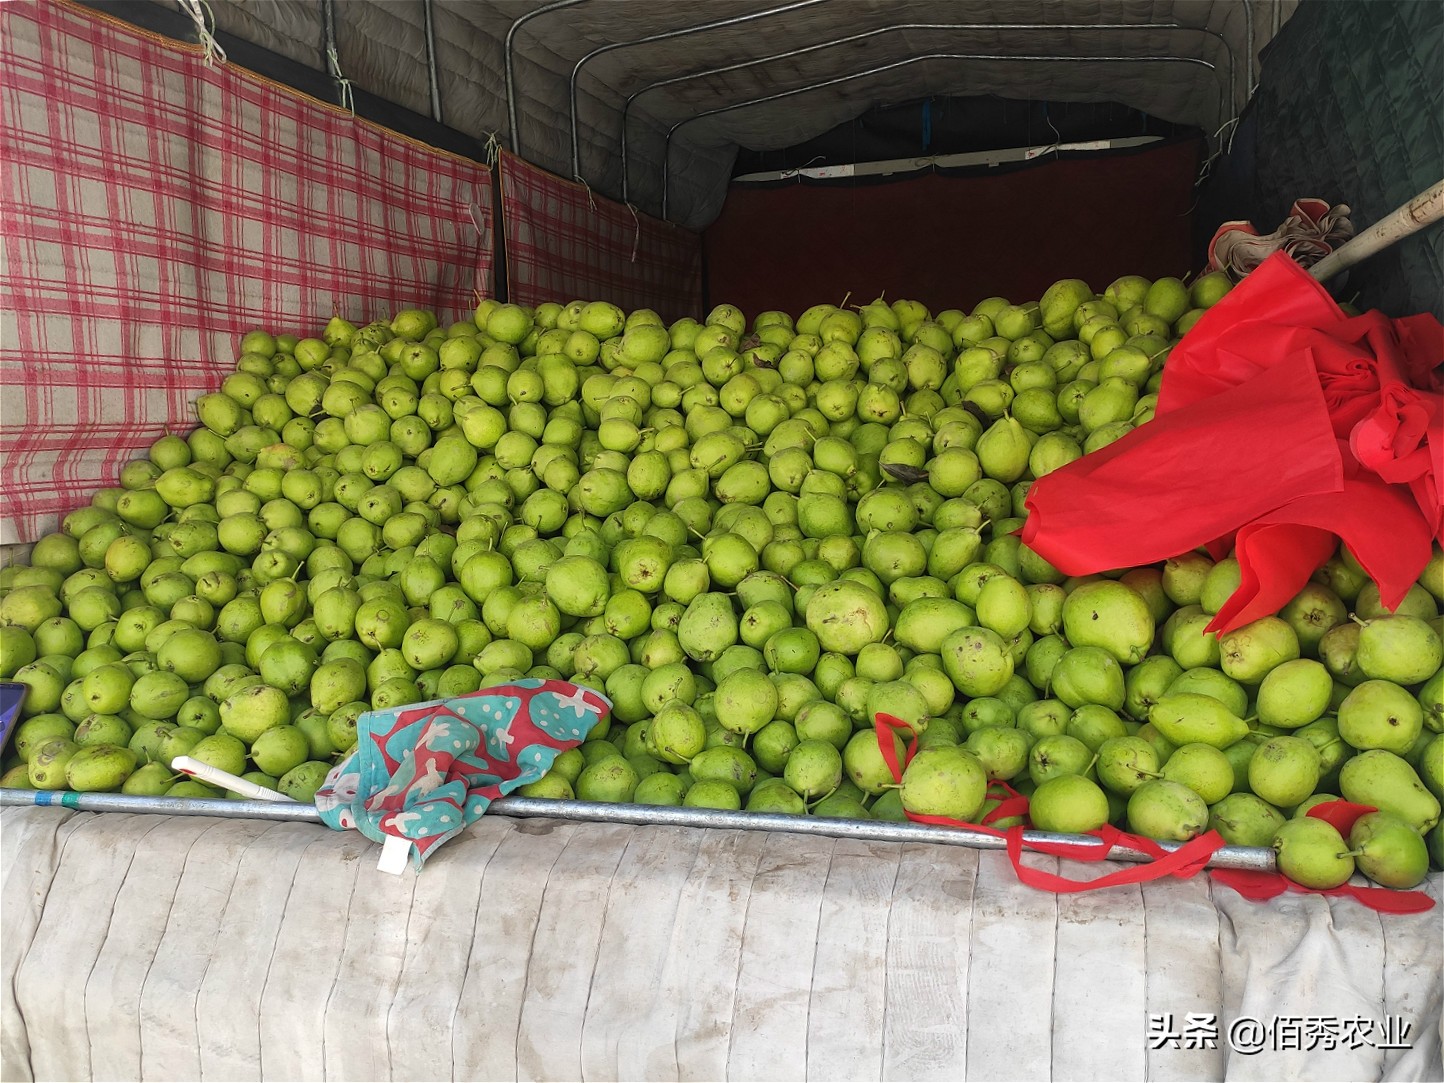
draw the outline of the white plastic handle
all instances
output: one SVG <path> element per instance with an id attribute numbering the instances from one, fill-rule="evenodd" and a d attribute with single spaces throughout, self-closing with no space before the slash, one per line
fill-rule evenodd
<path id="1" fill-rule="evenodd" d="M 187 756 L 177 756 L 171 762 L 171 767 L 175 770 L 252 799 L 275 802 L 294 802 L 284 794 L 271 790 Z"/>

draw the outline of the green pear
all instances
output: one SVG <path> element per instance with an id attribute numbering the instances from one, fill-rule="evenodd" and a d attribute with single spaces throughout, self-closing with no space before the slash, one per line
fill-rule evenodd
<path id="1" fill-rule="evenodd" d="M 1164 779 L 1156 779 L 1143 784 L 1128 798 L 1127 819 L 1131 830 L 1146 837 L 1167 841 L 1186 841 L 1202 833 L 1207 827 L 1209 812 L 1207 805 L 1194 791 L 1180 783 Z"/>
<path id="2" fill-rule="evenodd" d="M 1128 735 L 1128 728 L 1118 714 L 1107 707 L 1096 704 L 1083 704 L 1074 711 L 1065 728 L 1065 733 L 1083 742 L 1087 747 L 1096 752 L 1109 739 Z"/>
<path id="3" fill-rule="evenodd" d="M 982 764 L 990 780 L 998 779 L 1010 780 L 1026 769 L 1032 740 L 1028 733 L 1013 727 L 988 726 L 975 730 L 969 734 L 964 747 L 975 754 Z"/>
<path id="4" fill-rule="evenodd" d="M 1444 669 L 1441 669 L 1424 683 L 1420 689 L 1417 698 L 1423 713 L 1423 723 L 1426 729 L 1436 733 L 1444 732 Z"/>
<path id="5" fill-rule="evenodd" d="M 1174 611 L 1165 622 L 1162 631 L 1162 641 L 1166 651 L 1182 669 L 1217 666 L 1222 658 L 1217 633 L 1205 630 L 1212 617 L 1197 605 L 1188 605 Z"/>
<path id="6" fill-rule="evenodd" d="M 1417 766 L 1417 770 L 1426 788 L 1438 799 L 1444 802 L 1444 734 L 1435 734 L 1430 737 L 1419 755 Z"/>
<path id="7" fill-rule="evenodd" d="M 1224 752 L 1208 744 L 1192 743 L 1179 746 L 1163 765 L 1161 773 L 1164 778 L 1181 783 L 1197 793 L 1207 804 L 1212 805 L 1222 800 L 1231 793 L 1235 781 L 1233 767 Z"/>
<path id="8" fill-rule="evenodd" d="M 1028 767 L 1029 777 L 1033 783 L 1040 785 L 1048 779 L 1068 774 L 1088 774 L 1093 760 L 1093 752 L 1079 740 L 1064 734 L 1041 737 L 1032 746 L 1028 755 Z"/>
<path id="9" fill-rule="evenodd" d="M 1069 834 L 1082 834 L 1099 829 L 1109 818 L 1109 803 L 1104 791 L 1094 782 L 1081 775 L 1072 774 L 1053 777 L 1039 784 L 1029 799 L 1029 816 L 1034 827 L 1042 831 Z"/>
<path id="10" fill-rule="evenodd" d="M 1311 659 L 1299 658 L 1282 663 L 1264 676 L 1257 694 L 1256 709 L 1259 721 L 1267 725 L 1291 730 L 1307 724 L 1322 716 L 1328 708 L 1333 686 L 1332 678 L 1324 664 Z"/>
<path id="11" fill-rule="evenodd" d="M 1146 782 L 1159 776 L 1160 757 L 1154 746 L 1141 736 L 1124 736 L 1107 739 L 1098 749 L 1095 768 L 1099 781 L 1109 790 L 1122 796 L 1128 796 Z"/>
<path id="12" fill-rule="evenodd" d="M 1152 647 L 1155 629 L 1154 616 L 1143 596 L 1125 583 L 1109 580 L 1101 580 L 1073 587 L 1063 605 L 1064 635 L 1074 647 L 1093 646 L 1105 650 L 1121 664 L 1130 665 L 1140 662 Z"/>
<path id="13" fill-rule="evenodd" d="M 1125 675 L 1125 696 L 1124 711 L 1129 718 L 1136 720 L 1146 718 L 1149 710 L 1166 692 L 1169 685 L 1182 673 L 1182 669 L 1177 662 L 1165 655 L 1153 655 L 1128 669 Z"/>
<path id="14" fill-rule="evenodd" d="M 1231 793 L 1251 793 L 1248 777 L 1249 766 L 1260 742 L 1245 738 L 1222 750 L 1233 771 L 1233 783 Z"/>
<path id="15" fill-rule="evenodd" d="M 1223 634 L 1219 639 L 1220 666 L 1226 675 L 1242 683 L 1251 685 L 1258 684 L 1272 670 L 1283 663 L 1301 657 L 1298 638 L 1291 625 L 1277 617 L 1265 617 Z"/>
<path id="16" fill-rule="evenodd" d="M 1428 620 L 1436 620 L 1439 615 L 1439 608 L 1430 592 L 1424 587 L 1416 583 L 1408 588 L 1403 598 L 1393 607 L 1386 606 L 1382 600 L 1378 585 L 1372 580 L 1365 580 L 1354 603 L 1355 614 L 1366 621 L 1394 615 L 1408 616 Z"/>
<path id="17" fill-rule="evenodd" d="M 687 607 L 677 629 L 678 640 L 689 658 L 702 662 L 714 661 L 724 650 L 738 641 L 739 626 L 729 598 L 724 593 L 708 592 L 697 596 Z"/>
<path id="18" fill-rule="evenodd" d="M 1399 889 L 1411 889 L 1420 884 L 1428 874 L 1429 856 L 1424 838 L 1411 824 L 1392 814 L 1381 811 L 1362 815 L 1354 824 L 1349 837 L 1350 851 L 1360 871 L 1381 886 Z"/>
<path id="19" fill-rule="evenodd" d="M 1357 665 L 1367 678 L 1392 681 L 1400 685 L 1413 685 L 1425 681 L 1444 665 L 1444 642 L 1431 622 L 1414 616 L 1390 615 L 1375 618 L 1364 623 L 1359 633 L 1356 654 Z"/>
<path id="20" fill-rule="evenodd" d="M 1071 709 L 1060 700 L 1050 698 L 1035 701 L 1025 705 L 1017 713 L 1015 717 L 1016 727 L 1027 734 L 1034 740 L 1050 735 L 1063 733 L 1071 716 Z"/>
<path id="21" fill-rule="evenodd" d="M 1348 606 L 1353 606 L 1363 586 L 1368 580 L 1367 575 L 1344 560 L 1337 552 L 1312 577 L 1313 581 L 1327 586 L 1333 592 Z"/>
<path id="22" fill-rule="evenodd" d="M 1423 571 L 1418 578 L 1417 582 L 1427 590 L 1439 603 L 1444 603 L 1444 551 L 1436 542 L 1431 556 Z"/>
<path id="23" fill-rule="evenodd" d="M 1074 646 L 1059 657 L 1050 674 L 1051 690 L 1054 696 L 1074 709 L 1087 703 L 1100 704 L 1116 711 L 1123 707 L 1126 695 L 1125 680 L 1121 667 L 1115 657 L 1105 649 L 1095 646 Z"/>
<path id="24" fill-rule="evenodd" d="M 1206 555 L 1195 550 L 1165 561 L 1162 571 L 1162 585 L 1165 592 L 1174 604 L 1181 607 L 1199 604 L 1205 579 L 1215 563 Z"/>
<path id="25" fill-rule="evenodd" d="M 901 786 L 901 799 L 904 808 L 911 813 L 946 817 L 965 822 L 974 822 L 981 809 L 986 796 L 987 782 L 986 772 L 976 756 L 961 746 L 925 749 L 919 752 L 904 771 Z"/>
<path id="26" fill-rule="evenodd" d="M 1247 690 L 1240 684 L 1217 669 L 1206 666 L 1187 668 L 1170 685 L 1167 690 L 1168 695 L 1186 692 L 1208 696 L 1223 704 L 1233 713 L 1241 717 L 1247 716 L 1249 698 Z"/>
<path id="27" fill-rule="evenodd" d="M 1166 737 L 1150 722 L 1145 722 L 1138 730 L 1135 736 L 1147 741 L 1155 751 L 1160 764 L 1176 749 L 1177 745 Z"/>
<path id="28" fill-rule="evenodd" d="M 1286 821 L 1283 813 L 1252 793 L 1232 793 L 1216 803 L 1210 809 L 1209 828 L 1217 831 L 1230 845 L 1256 847 L 1269 847 L 1276 832 Z"/>
<path id="29" fill-rule="evenodd" d="M 1288 821 L 1278 828 L 1272 843 L 1280 872 L 1302 886 L 1322 890 L 1338 887 L 1347 881 L 1355 872 L 1355 862 L 1348 845 L 1337 830 L 1325 820 L 1310 817 Z"/>
<path id="30" fill-rule="evenodd" d="M 1441 802 L 1427 789 L 1414 769 L 1401 757 L 1385 750 L 1368 750 L 1355 755 L 1343 763 L 1339 775 L 1341 792 L 1347 800 L 1396 814 L 1421 832 L 1433 827 L 1440 820 Z"/>
<path id="31" fill-rule="evenodd" d="M 1367 679 L 1357 661 L 1357 650 L 1361 632 L 1360 625 L 1351 621 L 1339 625 L 1329 630 L 1320 640 L 1318 646 L 1318 656 L 1336 681 L 1349 686 L 1354 686 Z"/>
<path id="32" fill-rule="evenodd" d="M 1423 713 L 1418 701 L 1399 685 L 1387 680 L 1371 679 L 1362 682 L 1350 692 L 1339 707 L 1337 717 L 1340 736 L 1356 749 L 1382 749 L 1402 756 L 1410 749 L 1422 731 Z"/>
<path id="33" fill-rule="evenodd" d="M 956 630 L 941 643 L 941 654 L 944 670 L 959 691 L 967 697 L 991 696 L 1000 691 L 1013 675 L 1015 665 L 1005 641 L 992 630 L 978 626 L 968 626 Z M 809 624 L 815 606 L 808 606 Z"/>
<path id="34" fill-rule="evenodd" d="M 1208 571 L 1201 588 L 1199 602 L 1205 612 L 1211 615 L 1217 613 L 1237 589 L 1240 582 L 1241 572 L 1238 560 L 1231 556 L 1219 561 Z"/>
<path id="35" fill-rule="evenodd" d="M 994 422 L 978 439 L 974 450 L 985 474 L 989 477 L 1008 483 L 1018 480 L 1026 470 L 1032 446 L 1020 422 L 1010 416 L 1005 416 Z"/>
<path id="36" fill-rule="evenodd" d="M 1240 740 L 1248 731 L 1247 724 L 1216 699 L 1200 694 L 1183 692 L 1166 694 L 1149 711 L 1149 721 L 1160 733 L 1175 745 L 1203 743 L 1222 750 Z"/>
<path id="37" fill-rule="evenodd" d="M 1094 300 L 1096 296 L 1088 284 L 1080 279 L 1065 279 L 1056 282 L 1045 290 L 1039 301 L 1039 315 L 1044 330 L 1055 340 L 1071 338 L 1074 327 L 1074 315 L 1081 305 Z"/>
<path id="38" fill-rule="evenodd" d="M 1337 720 L 1327 715 L 1291 733 L 1310 742 L 1319 753 L 1321 760 L 1321 777 L 1326 776 L 1340 767 L 1344 761 L 1354 754 L 1354 750 L 1340 736 Z"/>
<path id="39" fill-rule="evenodd" d="M 1078 421 L 1087 433 L 1092 434 L 1111 425 L 1127 421 L 1132 415 L 1138 403 L 1139 388 L 1129 380 L 1114 375 L 1104 379 L 1085 393 L 1078 405 Z"/>
<path id="40" fill-rule="evenodd" d="M 1290 625 L 1298 638 L 1302 657 L 1317 658 L 1320 640 L 1329 630 L 1348 620 L 1348 610 L 1342 599 L 1324 584 L 1310 582 L 1277 614 Z"/>
<path id="41" fill-rule="evenodd" d="M 1257 795 L 1277 807 L 1288 807 L 1298 804 L 1314 792 L 1321 775 L 1321 756 L 1307 739 L 1295 736 L 1280 736 L 1269 739 L 1258 747 L 1249 762 L 1248 773 L 1249 788 Z"/>
<path id="42" fill-rule="evenodd" d="M 1299 818 L 1307 815 L 1311 809 L 1320 805 L 1343 799 L 1339 796 L 1331 793 L 1315 793 L 1291 810 L 1289 818 Z"/>

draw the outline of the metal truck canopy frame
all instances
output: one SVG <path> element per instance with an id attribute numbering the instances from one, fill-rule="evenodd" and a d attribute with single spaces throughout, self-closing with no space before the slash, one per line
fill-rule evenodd
<path id="1" fill-rule="evenodd" d="M 1159 0 L 1149 3 L 1019 0 L 1004 4 L 987 0 L 707 0 L 387 0 L 277 0 L 265 5 L 212 0 L 214 29 L 331 76 L 338 98 L 360 89 L 484 143 L 504 145 L 544 168 L 697 230 L 719 213 L 738 146 L 764 151 L 796 145 L 878 106 L 948 95 L 1120 103 L 1162 119 L 1216 133 L 1240 113 L 1257 82 L 1258 54 L 1297 7 L 1297 0 Z M 148 0 L 158 8 L 180 9 L 179 0 Z"/>

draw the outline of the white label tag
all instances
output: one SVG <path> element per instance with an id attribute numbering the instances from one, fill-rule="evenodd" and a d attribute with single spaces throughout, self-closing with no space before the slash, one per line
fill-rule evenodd
<path id="1" fill-rule="evenodd" d="M 401 875 L 405 870 L 412 844 L 410 840 L 397 836 L 388 836 L 383 846 L 377 867 L 378 871 L 394 875 Z"/>

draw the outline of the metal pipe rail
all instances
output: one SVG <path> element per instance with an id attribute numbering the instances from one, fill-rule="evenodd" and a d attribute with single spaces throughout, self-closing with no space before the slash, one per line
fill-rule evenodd
<path id="1" fill-rule="evenodd" d="M 577 117 L 577 81 L 581 69 L 594 58 L 614 50 L 675 39 L 697 33 L 734 26 L 817 5 L 828 0 L 795 0 L 784 5 L 657 33 L 622 42 L 609 43 L 584 54 L 574 65 L 569 82 L 569 102 L 571 122 L 571 146 L 573 179 L 580 179 L 579 147 Z"/>
<path id="2" fill-rule="evenodd" d="M 428 77 L 429 101 L 432 119 L 438 123 L 442 123 L 443 115 L 439 78 L 434 20 L 433 0 L 422 0 L 424 32 Z"/>
<path id="3" fill-rule="evenodd" d="M 663 173 L 662 218 L 668 217 L 670 177 L 670 150 L 673 136 L 679 128 L 702 118 L 782 99 L 905 67 L 915 63 L 933 60 L 998 61 L 1089 63 L 1114 62 L 1127 63 L 1173 62 L 1194 64 L 1216 71 L 1218 66 L 1201 58 L 1168 55 L 1146 56 L 1123 56 L 1029 55 L 930 53 L 915 56 L 887 64 L 700 112 L 676 122 L 667 131 L 664 144 Z"/>
<path id="4" fill-rule="evenodd" d="M 339 65 L 334 0 L 322 0 L 323 44 L 322 66 L 336 85 L 337 102 L 344 107 L 348 105 L 347 96 L 347 88 L 342 84 Z"/>
<path id="5" fill-rule="evenodd" d="M 1048 24 L 1026 23 L 897 23 L 815 43 L 798 48 L 675 76 L 651 83 L 630 93 L 623 102 L 620 147 L 622 178 L 621 195 L 624 203 L 629 199 L 629 155 L 628 124 L 631 107 L 637 99 L 654 90 L 698 79 L 798 57 L 829 48 L 869 40 L 886 34 L 903 31 L 1019 31 L 1042 30 L 1087 31 L 1188 31 L 1210 35 L 1222 44 L 1228 56 L 1227 75 L 1230 102 L 1237 102 L 1236 57 L 1232 47 L 1222 34 L 1204 27 L 1194 27 L 1176 23 L 1145 24 L 1141 23 Z M 575 80 L 581 65 L 574 69 L 571 90 L 571 123 L 574 173 L 579 173 L 577 100 Z"/>
<path id="6" fill-rule="evenodd" d="M 549 13 L 585 2 L 585 0 L 554 0 L 554 1 L 518 17 L 509 28 L 504 42 L 504 69 L 511 148 L 513 153 L 520 154 L 515 71 L 514 43 L 516 35 L 522 26 L 531 20 Z"/>
<path id="7" fill-rule="evenodd" d="M 981 831 L 907 822 L 825 819 L 781 814 L 680 807 L 610 804 L 570 800 L 552 800 L 511 796 L 493 801 L 487 813 L 519 818 L 548 818 L 580 822 L 779 832 L 882 842 L 915 842 L 963 846 L 976 849 L 1004 849 L 1005 840 Z M 57 806 L 79 811 L 248 818 L 288 822 L 322 823 L 318 812 L 311 804 L 218 799 L 178 798 L 0 789 L 0 807 Z M 1206 867 L 1266 871 L 1275 870 L 1273 850 L 1265 848 L 1226 846 L 1215 853 Z M 1097 838 L 1026 831 L 1024 841 L 1073 844 L 1083 848 L 1097 847 Z M 1153 860 L 1149 854 L 1120 846 L 1111 853 L 1109 859 L 1136 864 Z M 1159 843 L 1165 851 L 1177 850 L 1179 843 Z"/>

